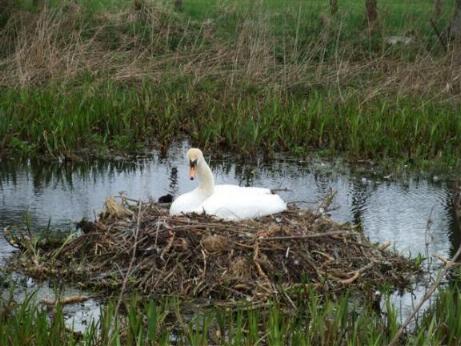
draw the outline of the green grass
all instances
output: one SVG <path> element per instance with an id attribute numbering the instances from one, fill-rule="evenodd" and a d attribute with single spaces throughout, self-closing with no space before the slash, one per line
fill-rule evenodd
<path id="1" fill-rule="evenodd" d="M 352 158 L 390 159 L 436 162 L 458 165 L 458 154 L 461 148 L 459 110 L 459 101 L 449 55 L 442 48 L 429 23 L 432 13 L 432 1 L 426 0 L 417 4 L 410 1 L 380 2 L 379 25 L 368 31 L 362 1 L 340 1 L 338 14 L 331 17 L 327 1 L 280 1 L 207 0 L 185 1 L 183 11 L 175 12 L 171 1 L 144 2 L 137 10 L 127 2 L 116 0 L 90 1 L 82 0 L 76 4 L 53 2 L 43 9 L 33 8 L 31 1 L 18 2 L 3 25 L 0 47 L 4 48 L 0 61 L 0 153 L 28 156 L 44 155 L 55 156 L 95 153 L 106 155 L 110 150 L 132 152 L 151 146 L 165 147 L 183 138 L 208 149 L 232 151 L 247 155 L 287 151 L 294 155 L 303 155 L 317 149 L 332 154 L 343 153 Z M 454 1 L 444 1 L 443 13 L 436 23 L 442 28 L 448 24 Z M 408 45 L 388 45 L 386 39 L 390 34 L 412 37 L 414 41 Z"/>
<path id="2" fill-rule="evenodd" d="M 109 82 L 101 85 L 96 89 L 86 85 L 72 90 L 63 90 L 59 87 L 33 88 L 13 90 L 0 94 L 0 136 L 3 140 L 3 149 L 30 155 L 43 154 L 56 155 L 72 153 L 84 148 L 111 148 L 117 150 L 139 150 L 142 146 L 159 144 L 165 147 L 182 137 L 191 138 L 192 142 L 206 148 L 220 148 L 249 155 L 259 152 L 268 153 L 286 151 L 303 156 L 313 149 L 321 149 L 333 152 L 345 152 L 355 158 L 404 158 L 410 160 L 428 160 L 438 158 L 456 164 L 456 155 L 461 149 L 461 119 L 457 108 L 450 104 L 420 103 L 417 98 L 403 97 L 391 101 L 379 99 L 361 105 L 359 96 L 349 96 L 342 102 L 327 92 L 314 92 L 306 97 L 280 94 L 250 89 L 243 91 L 244 95 L 222 96 L 218 83 L 204 82 L 192 88 L 178 84 L 165 82 L 156 87 L 147 83 L 138 88 L 129 88 Z"/>
<path id="3" fill-rule="evenodd" d="M 0 312 L 0 344 L 5 345 L 149 345 L 168 345 L 173 342 L 179 345 L 205 345 L 209 344 L 230 345 L 253 345 L 257 344 L 278 345 L 329 345 L 336 344 L 359 345 L 387 345 L 399 328 L 396 310 L 388 302 L 386 314 L 381 315 L 367 306 L 357 306 L 352 298 L 346 295 L 334 300 L 321 298 L 313 292 L 309 292 L 297 302 L 297 310 L 287 310 L 274 303 L 264 307 L 254 308 L 242 306 L 231 309 L 219 308 L 196 308 L 192 310 L 184 304 L 174 300 L 162 301 L 131 299 L 122 305 L 123 314 L 115 312 L 115 304 L 110 302 L 102 309 L 102 315 L 99 321 L 93 321 L 82 334 L 72 332 L 66 328 L 61 307 L 57 308 L 52 316 L 33 301 L 32 295 L 25 302 L 16 305 L 7 299 L 2 301 Z M 442 291 L 431 309 L 417 319 L 416 328 L 401 336 L 400 345 L 433 345 L 437 344 L 458 345 L 461 339 L 461 325 L 459 321 L 458 306 L 461 296 L 457 289 L 447 289 Z M 185 313 L 185 306 L 189 313 Z"/>

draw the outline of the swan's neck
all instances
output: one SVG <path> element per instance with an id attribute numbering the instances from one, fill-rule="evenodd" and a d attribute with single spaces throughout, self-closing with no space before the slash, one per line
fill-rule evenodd
<path id="1" fill-rule="evenodd" d="M 199 187 L 198 187 L 202 192 L 208 196 L 211 196 L 214 192 L 214 178 L 212 172 L 210 168 L 204 160 L 197 165 L 197 177 L 199 181 Z"/>

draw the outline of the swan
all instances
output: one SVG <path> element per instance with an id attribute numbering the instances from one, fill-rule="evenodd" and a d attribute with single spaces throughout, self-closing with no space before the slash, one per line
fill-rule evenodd
<path id="1" fill-rule="evenodd" d="M 200 184 L 197 188 L 187 193 L 181 195 L 174 200 L 170 208 L 170 215 L 177 215 L 185 213 L 193 213 L 213 215 L 224 220 L 238 220 L 256 218 L 284 211 L 287 207 L 286 203 L 277 195 L 272 193 L 270 189 L 257 187 L 242 187 L 235 185 L 215 185 L 213 175 L 211 170 L 204 158 L 202 151 L 196 148 L 191 148 L 187 153 L 187 158 L 189 162 L 189 176 L 192 181 L 196 176 Z"/>

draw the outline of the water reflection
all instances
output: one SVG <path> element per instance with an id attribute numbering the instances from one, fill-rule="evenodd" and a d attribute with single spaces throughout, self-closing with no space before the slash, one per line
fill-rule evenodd
<path id="1" fill-rule="evenodd" d="M 15 285 L 14 297 L 16 301 L 23 301 L 30 297 L 36 304 L 43 300 L 54 301 L 59 297 L 80 296 L 85 295 L 92 298 L 77 304 L 69 304 L 63 305 L 63 316 L 67 327 L 77 332 L 83 332 L 93 322 L 97 322 L 100 317 L 102 302 L 95 298 L 91 297 L 91 292 L 86 292 L 76 288 L 68 287 L 56 287 L 55 283 L 47 282 L 37 282 L 30 278 L 15 273 L 10 279 Z M 7 289 L 0 291 L 0 296 L 7 301 L 10 297 L 11 292 Z"/>
<path id="2" fill-rule="evenodd" d="M 372 241 L 381 242 L 388 240 L 399 250 L 415 255 L 419 253 L 436 253 L 447 256 L 455 250 L 460 242 L 459 223 L 453 208 L 450 191 L 445 183 L 428 181 L 415 176 L 398 182 L 358 175 L 343 167 L 340 171 L 334 164 L 299 164 L 291 162 L 278 161 L 270 165 L 260 163 L 236 164 L 230 160 L 211 160 L 217 183 L 230 183 L 248 186 L 257 185 L 273 188 L 287 188 L 288 191 L 280 192 L 287 201 L 303 202 L 311 206 L 323 198 L 333 187 L 337 192 L 335 203 L 336 208 L 332 213 L 332 217 L 340 222 L 348 221 L 362 224 L 365 231 Z M 69 225 L 83 216 L 92 218 L 100 209 L 106 196 L 123 192 L 134 198 L 156 198 L 167 193 L 177 195 L 194 188 L 195 184 L 187 179 L 187 168 L 181 148 L 170 153 L 169 159 L 157 158 L 141 158 L 137 160 L 84 163 L 45 163 L 29 162 L 22 164 L 10 161 L 3 162 L 0 171 L 0 226 L 20 222 L 24 213 L 28 212 L 36 225 L 46 225 L 50 218 L 53 225 L 62 226 Z M 426 228 L 429 217 L 433 221 L 430 229 Z"/>
<path id="3" fill-rule="evenodd" d="M 259 162 L 236 163 L 230 158 L 222 160 L 209 160 L 215 174 L 217 183 L 228 183 L 248 186 L 252 185 L 288 189 L 280 193 L 287 202 L 299 202 L 304 206 L 313 207 L 332 189 L 337 191 L 332 218 L 341 222 L 361 223 L 368 237 L 375 242 L 390 241 L 393 247 L 402 252 L 414 256 L 420 253 L 429 257 L 436 254 L 446 257 L 451 256 L 460 244 L 460 227 L 451 200 L 451 187 L 443 181 L 436 182 L 411 175 L 395 182 L 382 175 L 365 170 L 358 172 L 350 167 L 336 162 L 323 162 L 299 163 L 295 161 L 278 160 L 270 164 Z M 57 227 L 73 227 L 73 223 L 84 216 L 91 219 L 99 212 L 107 196 L 125 192 L 129 197 L 139 199 L 157 198 L 166 194 L 178 195 L 194 188 L 196 183 L 187 179 L 187 163 L 184 157 L 187 148 L 180 146 L 169 151 L 166 157 L 157 155 L 131 160 L 100 161 L 89 163 L 51 163 L 2 161 L 0 168 L 0 227 L 20 223 L 25 212 L 29 212 L 33 225 L 46 226 L 51 218 L 51 224 Z M 12 250 L 0 237 L 0 258 L 7 256 Z M 411 297 L 406 297 L 399 303 L 411 307 Z M 436 265 L 438 261 L 428 261 L 429 265 Z M 432 221 L 428 229 L 428 218 Z"/>

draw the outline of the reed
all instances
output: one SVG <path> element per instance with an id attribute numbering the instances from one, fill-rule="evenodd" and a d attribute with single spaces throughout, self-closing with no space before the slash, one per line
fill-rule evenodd
<path id="1" fill-rule="evenodd" d="M 62 307 L 58 306 L 51 315 L 30 296 L 23 303 L 14 303 L 10 300 L 2 299 L 0 313 L 0 342 L 4 345 L 22 345 L 26 344 L 41 345 L 145 345 L 149 344 L 162 345 L 204 345 L 209 344 L 232 345 L 251 345 L 258 343 L 273 345 L 282 345 L 286 344 L 307 345 L 319 344 L 378 345 L 387 344 L 398 329 L 397 311 L 391 308 L 387 310 L 384 318 L 370 306 L 357 305 L 353 296 L 345 295 L 335 298 L 321 298 L 313 291 L 309 291 L 309 298 L 295 303 L 299 307 L 297 311 L 289 311 L 273 303 L 263 307 L 241 306 L 232 308 L 196 306 L 173 299 L 161 301 L 132 297 L 123 303 L 123 313 L 116 313 L 114 322 L 115 304 L 109 301 L 102 309 L 102 315 L 99 321 L 92 321 L 83 333 L 72 332 L 65 323 Z M 403 345 L 428 345 L 441 344 L 454 345 L 459 344 L 461 333 L 457 307 L 460 299 L 460 292 L 452 287 L 442 291 L 432 308 L 419 318 L 414 329 L 408 331 L 399 342 Z"/>
<path id="2" fill-rule="evenodd" d="M 323 92 L 315 92 L 306 97 L 302 98 L 256 91 L 251 94 L 229 98 L 218 90 L 205 92 L 198 90 L 174 90 L 174 84 L 157 88 L 146 84 L 138 89 L 130 89 L 111 83 L 105 83 L 96 89 L 87 87 L 76 88 L 69 94 L 56 87 L 41 89 L 13 90 L 0 94 L 0 128 L 1 146 L 4 150 L 27 155 L 44 154 L 56 156 L 84 153 L 84 149 L 102 150 L 135 151 L 153 145 L 167 146 L 181 138 L 189 138 L 195 144 L 207 148 L 219 148 L 250 155 L 260 152 L 268 154 L 287 150 L 294 155 L 304 155 L 314 149 L 343 152 L 354 158 L 402 158 L 408 160 L 422 160 L 441 159 L 456 165 L 457 155 L 461 148 L 461 138 L 457 135 L 461 130 L 461 123 L 456 106 L 445 103 L 420 103 L 418 99 L 409 97 L 400 97 L 391 102 L 381 99 L 373 100 L 363 104 L 357 96 L 350 96 L 342 102 L 337 100 L 336 96 Z M 210 84 L 202 83 L 197 88 Z"/>

